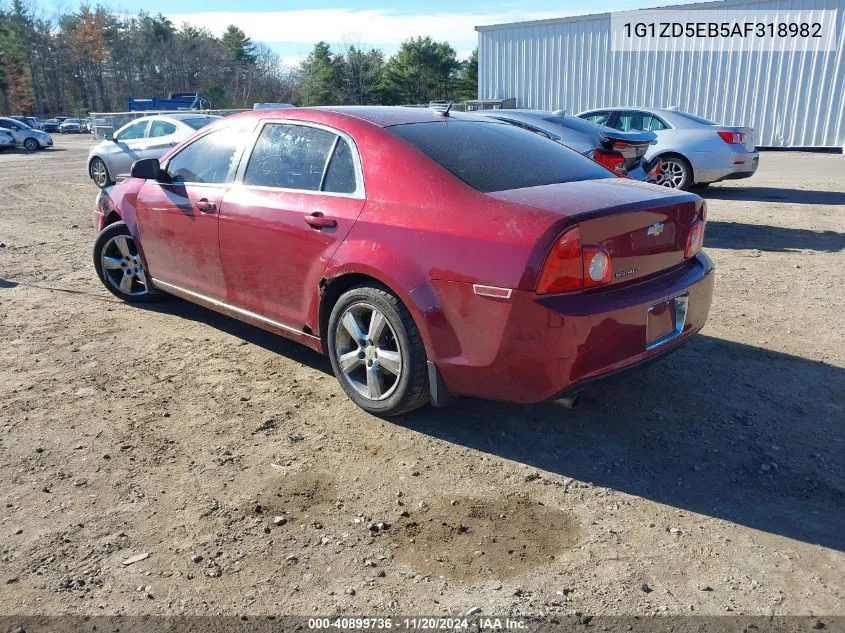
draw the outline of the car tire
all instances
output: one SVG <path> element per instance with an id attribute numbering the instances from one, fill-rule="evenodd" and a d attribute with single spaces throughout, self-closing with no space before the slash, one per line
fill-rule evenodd
<path id="1" fill-rule="evenodd" d="M 681 190 L 687 190 L 692 185 L 693 177 L 693 171 L 691 165 L 684 157 L 677 154 L 668 154 L 660 156 L 662 167 L 656 184 L 669 188 Z"/>
<path id="2" fill-rule="evenodd" d="M 108 291 L 117 297 L 129 303 L 146 303 L 160 300 L 167 296 L 154 287 L 144 269 L 144 265 L 128 226 L 121 221 L 109 225 L 102 230 L 95 240 L 93 251 L 94 266 L 98 276 Z"/>
<path id="3" fill-rule="evenodd" d="M 395 416 L 423 406 L 429 401 L 427 358 L 420 333 L 411 314 L 398 297 L 385 287 L 374 283 L 356 286 L 342 294 L 334 305 L 328 321 L 327 350 L 335 375 L 346 394 L 354 403 L 367 412 L 377 416 Z"/>
<path id="4" fill-rule="evenodd" d="M 89 176 L 95 184 L 101 189 L 102 189 L 114 183 L 110 175 L 106 165 L 102 159 L 98 157 L 94 157 L 89 164 Z"/>
<path id="5" fill-rule="evenodd" d="M 32 152 L 36 151 L 40 148 L 38 141 L 34 138 L 30 137 L 25 139 L 23 145 L 26 150 Z"/>

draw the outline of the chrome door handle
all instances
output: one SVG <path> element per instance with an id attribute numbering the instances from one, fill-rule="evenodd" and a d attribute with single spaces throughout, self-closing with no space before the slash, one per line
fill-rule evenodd
<path id="1" fill-rule="evenodd" d="M 201 212 L 206 213 L 213 213 L 217 210 L 217 206 L 215 202 L 210 201 L 206 198 L 201 198 L 197 203 L 197 207 Z"/>

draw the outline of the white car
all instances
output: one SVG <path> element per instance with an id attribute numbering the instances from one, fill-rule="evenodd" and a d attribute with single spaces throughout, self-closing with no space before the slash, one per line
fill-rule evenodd
<path id="1" fill-rule="evenodd" d="M 26 124 L 14 119 L 6 117 L 0 117 L 0 129 L 4 129 L 12 135 L 15 139 L 16 145 L 22 146 L 29 151 L 35 151 L 40 148 L 45 148 L 52 147 L 53 143 L 52 137 L 48 133 L 38 130 L 33 129 Z"/>
<path id="2" fill-rule="evenodd" d="M 104 188 L 129 175 L 133 163 L 139 159 L 159 158 L 179 142 L 192 135 L 199 129 L 222 117 L 187 112 L 140 118 L 129 122 L 90 150 L 87 164 L 89 176 L 99 188 Z"/>
<path id="3" fill-rule="evenodd" d="M 579 114 L 581 118 L 624 131 L 645 130 L 654 132 L 658 141 L 649 148 L 645 158 L 651 161 L 659 156 L 663 165 L 657 183 L 670 188 L 685 189 L 695 186 L 703 186 L 726 179 L 738 179 L 751 177 L 758 168 L 759 155 L 754 143 L 753 129 L 746 127 L 723 126 L 692 114 L 673 109 L 630 107 L 616 107 L 590 110 Z"/>

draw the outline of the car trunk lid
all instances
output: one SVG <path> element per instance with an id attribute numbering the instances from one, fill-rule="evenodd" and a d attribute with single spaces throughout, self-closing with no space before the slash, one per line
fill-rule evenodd
<path id="1" fill-rule="evenodd" d="M 641 161 L 647 152 L 655 136 L 652 132 L 629 132 L 617 131 L 607 128 L 607 131 L 603 133 L 602 144 L 607 149 L 619 152 L 625 159 L 627 170 L 631 171 L 640 166 Z"/>
<path id="2" fill-rule="evenodd" d="M 600 245 L 608 250 L 613 270 L 610 286 L 654 274 L 677 265 L 684 260 L 684 251 L 690 226 L 701 214 L 704 201 L 692 194 L 677 192 L 627 179 L 619 178 L 564 183 L 488 194 L 501 200 L 542 209 L 557 218 L 550 240 L 541 240 L 540 247 L 546 254 L 562 231 L 572 226 L 578 225 L 582 245 Z"/>

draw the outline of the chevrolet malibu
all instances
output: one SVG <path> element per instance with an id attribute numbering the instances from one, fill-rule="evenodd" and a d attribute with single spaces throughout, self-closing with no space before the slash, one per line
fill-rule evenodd
<path id="1" fill-rule="evenodd" d="M 254 111 L 229 117 L 203 129 L 160 158 L 136 161 L 130 178 L 99 193 L 95 213 L 94 267 L 108 291 L 129 302 L 146 302 L 170 293 L 302 343 L 328 355 L 342 389 L 363 410 L 388 417 L 430 403 L 440 407 L 457 394 L 531 404 L 556 398 L 572 405 L 588 382 L 654 359 L 678 347 L 703 327 L 710 307 L 714 276 L 712 263 L 702 250 L 706 214 L 704 202 L 695 195 L 621 178 L 587 158 L 551 140 L 488 118 L 410 108 L 352 107 Z"/>

